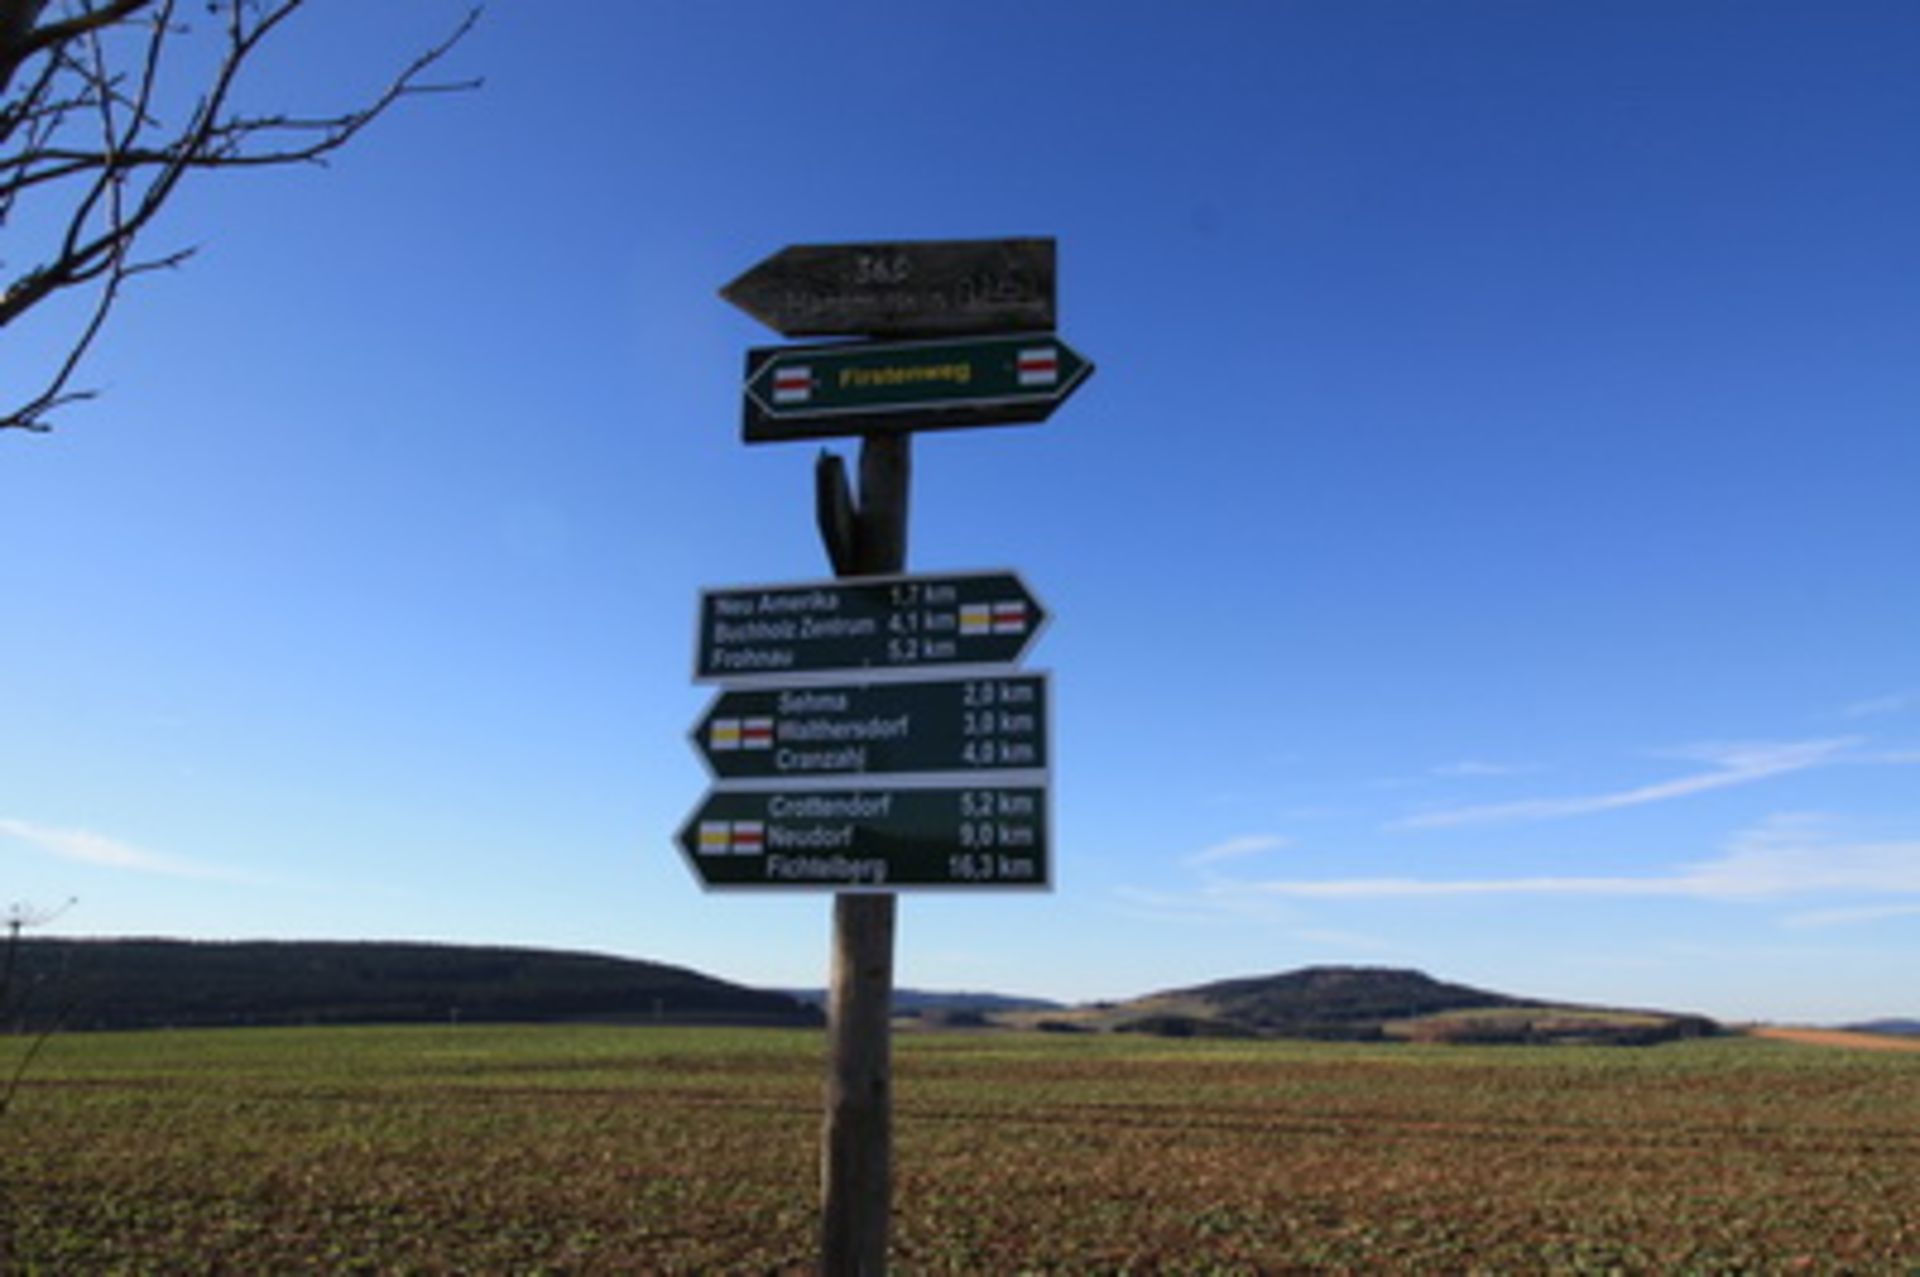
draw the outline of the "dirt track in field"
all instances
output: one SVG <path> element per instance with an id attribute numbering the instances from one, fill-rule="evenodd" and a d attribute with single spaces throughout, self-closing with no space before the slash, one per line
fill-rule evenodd
<path id="1" fill-rule="evenodd" d="M 1750 1036 L 1812 1045 L 1853 1049 L 1892 1051 L 1920 1051 L 1920 1037 L 1905 1037 L 1887 1034 L 1875 1034 L 1835 1030 L 1782 1028 L 1749 1029 Z"/>

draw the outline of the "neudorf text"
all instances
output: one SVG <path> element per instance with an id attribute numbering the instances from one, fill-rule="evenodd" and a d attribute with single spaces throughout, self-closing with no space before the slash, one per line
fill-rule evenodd
<path id="1" fill-rule="evenodd" d="M 1043 784 L 946 786 L 931 785 L 888 789 L 720 789 L 711 792 L 680 833 L 681 843 L 701 878 L 710 886 L 769 887 L 832 886 L 894 890 L 901 887 L 982 886 L 1043 890 L 1050 885 L 1046 791 Z"/>

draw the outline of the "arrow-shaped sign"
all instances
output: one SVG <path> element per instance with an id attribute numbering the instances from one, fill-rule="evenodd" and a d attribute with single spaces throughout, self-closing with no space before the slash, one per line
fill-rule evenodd
<path id="1" fill-rule="evenodd" d="M 677 841 L 692 869 L 706 887 L 889 891 L 905 887 L 1046 888 L 1051 884 L 1047 792 L 1044 787 L 980 785 L 956 788 L 909 788 L 874 790 L 809 790 L 719 789 L 710 792 L 679 832 Z"/>
<path id="2" fill-rule="evenodd" d="M 784 336 L 843 336 L 906 337 L 1048 330 L 1055 325 L 1055 241 L 1049 237 L 992 240 L 927 241 L 791 246 L 760 262 L 722 289 L 721 296 Z"/>
<path id="3" fill-rule="evenodd" d="M 722 781 L 777 779 L 787 782 L 920 773 L 997 773 L 1044 770 L 1047 760 L 1047 675 L 1035 674 L 919 682 L 736 689 L 720 692 L 692 731 L 692 740 L 714 777 Z"/>
<path id="4" fill-rule="evenodd" d="M 968 427 L 1043 421 L 1093 372 L 1093 364 L 1050 333 L 934 341 L 836 346 L 758 348 L 748 352 L 742 429 L 746 442 L 771 442 L 883 431 Z"/>
<path id="5" fill-rule="evenodd" d="M 1007 666 L 1020 660 L 1046 621 L 1046 612 L 1016 572 L 1005 570 L 988 572 L 839 578 L 812 583 L 704 590 L 701 596 L 694 682 L 788 684 L 794 675 L 864 672 L 869 676 L 967 666 Z"/>

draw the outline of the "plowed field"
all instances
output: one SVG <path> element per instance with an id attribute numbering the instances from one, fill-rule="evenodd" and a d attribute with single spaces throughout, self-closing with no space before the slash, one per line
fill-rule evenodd
<path id="1" fill-rule="evenodd" d="M 900 1273 L 1637 1272 L 1911 1273 L 1920 1267 L 1920 1058 L 1735 1038 L 1647 1048 L 1486 1048 L 1161 1041 L 1044 1035 L 923 1035 L 897 1040 L 895 1269 Z M 48 1045 L 0 1129 L 0 1271 L 63 1273 L 764 1273 L 807 1270 L 813 1251 L 821 1037 L 809 1032 L 468 1027 L 68 1035 Z M 19 1043 L 0 1040 L 0 1069 Z"/>
<path id="2" fill-rule="evenodd" d="M 1911 1037 L 1840 1030 L 1785 1028 L 1764 1028 L 1751 1031 L 1755 1037 L 1811 1045 L 1866 1050 L 1905 1051 L 1920 1052 L 1920 1037 Z"/>

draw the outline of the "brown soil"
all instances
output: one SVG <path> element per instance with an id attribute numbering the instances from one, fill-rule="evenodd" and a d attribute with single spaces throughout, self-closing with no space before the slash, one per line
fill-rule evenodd
<path id="1" fill-rule="evenodd" d="M 1886 1034 L 1876 1034 L 1837 1030 L 1790 1028 L 1760 1028 L 1749 1031 L 1751 1036 L 1813 1045 L 1854 1049 L 1897 1051 L 1920 1051 L 1920 1038 Z"/>

